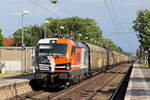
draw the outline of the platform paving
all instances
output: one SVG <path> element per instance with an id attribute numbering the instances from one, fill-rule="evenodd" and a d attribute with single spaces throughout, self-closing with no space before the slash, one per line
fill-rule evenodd
<path id="1" fill-rule="evenodd" d="M 128 86 L 125 97 L 125 100 L 150 100 L 150 68 L 147 67 L 142 64 L 134 64 L 131 74 Z"/>
<path id="2" fill-rule="evenodd" d="M 32 74 L 28 75 L 24 75 L 18 76 L 6 77 L 2 79 L 0 79 L 0 88 L 3 87 L 16 84 L 19 83 L 27 82 L 34 78 L 34 75 L 30 75 Z"/>

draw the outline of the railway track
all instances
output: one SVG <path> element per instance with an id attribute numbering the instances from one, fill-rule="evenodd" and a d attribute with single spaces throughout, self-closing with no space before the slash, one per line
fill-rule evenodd
<path id="1" fill-rule="evenodd" d="M 76 87 L 70 89 L 66 92 L 56 94 L 58 95 L 56 96 L 51 96 L 51 99 L 54 100 L 67 100 L 65 99 L 70 100 L 90 100 L 94 98 L 98 93 L 98 92 L 103 91 L 102 89 L 108 88 L 108 85 L 113 85 L 111 84 L 113 83 L 109 84 L 109 83 L 120 74 L 121 74 L 127 71 L 128 67 L 124 68 L 122 67 L 127 65 L 122 65 L 120 66 L 119 66 L 110 70 L 105 73 L 100 74 L 95 77 L 92 78 L 87 80 L 88 81 L 85 81 Z M 113 92 L 109 94 L 106 99 L 109 99 L 111 96 Z M 104 97 L 103 95 L 99 95 L 98 98 L 100 97 Z M 95 99 L 97 99 L 96 97 Z"/>
<path id="2" fill-rule="evenodd" d="M 105 82 L 104 83 L 104 84 L 95 90 L 92 94 L 87 97 L 87 100 L 94 100 L 100 98 L 106 99 L 110 99 L 113 100 L 111 97 L 112 94 L 117 91 L 117 87 L 119 86 L 120 80 L 122 80 L 122 77 L 126 75 L 127 71 L 127 69 L 122 69 L 122 68 L 115 73 Z M 102 94 L 103 93 L 105 94 Z"/>
<path id="3" fill-rule="evenodd" d="M 53 92 L 37 91 L 33 91 L 30 93 L 25 94 L 19 97 L 13 98 L 16 100 L 84 100 L 93 100 L 98 98 L 102 98 L 109 99 L 117 87 L 119 83 L 131 65 L 132 64 L 123 64 L 109 70 L 98 75 L 92 77 L 86 80 L 81 82 L 81 83 L 74 85 L 68 88 L 57 92 Z M 111 91 L 110 93 L 106 93 L 105 94 L 106 90 L 108 90 L 107 92 Z M 113 80 L 116 79 L 118 80 Z"/>

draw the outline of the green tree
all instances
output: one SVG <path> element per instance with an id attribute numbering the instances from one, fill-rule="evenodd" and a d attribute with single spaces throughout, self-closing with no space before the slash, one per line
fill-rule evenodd
<path id="1" fill-rule="evenodd" d="M 62 26 L 65 28 L 61 31 L 62 35 L 64 35 L 70 37 L 71 37 L 71 32 L 74 32 L 75 38 L 75 39 L 79 39 L 83 41 L 90 42 L 90 40 L 92 37 L 94 41 L 95 40 L 99 41 L 102 37 L 102 31 L 94 19 L 86 18 L 80 18 L 76 16 L 75 17 L 60 19 L 56 18 L 56 19 L 51 18 L 47 18 L 48 21 L 49 19 L 50 24 L 49 24 L 47 29 L 49 29 L 46 31 L 51 32 L 47 34 L 59 33 L 60 29 L 60 26 Z M 80 38 L 79 34 L 83 35 Z M 88 39 L 86 38 L 87 36 L 88 38 Z"/>
<path id="2" fill-rule="evenodd" d="M 97 41 L 101 41 L 102 37 L 102 31 L 95 21 L 94 19 L 87 18 L 71 17 L 72 18 L 67 18 L 61 19 L 57 18 L 55 19 L 51 18 L 47 18 L 47 19 L 50 23 L 48 24 L 43 24 L 40 26 L 36 25 L 32 26 L 32 25 L 24 27 L 24 42 L 26 46 L 35 46 L 38 40 L 44 38 L 44 29 L 45 25 L 46 25 L 46 31 L 47 37 L 51 37 L 52 35 L 57 33 L 58 35 L 60 32 L 60 26 L 62 26 L 65 28 L 61 30 L 61 34 L 68 37 L 71 37 L 71 32 L 74 32 L 75 38 L 76 39 L 83 40 L 81 41 L 91 42 L 90 39 L 96 40 Z M 13 37 L 14 41 L 14 45 L 21 46 L 22 42 L 21 44 L 22 35 L 22 31 L 23 30 L 19 29 L 15 32 L 14 31 Z M 79 37 L 79 35 L 80 34 L 83 36 Z M 95 43 L 96 45 L 99 43 Z M 87 36 L 88 38 L 88 39 L 86 38 Z"/>
<path id="3" fill-rule="evenodd" d="M 132 22 L 134 23 L 133 28 L 134 30 L 140 34 L 137 35 L 140 40 L 139 40 L 142 46 L 146 46 L 150 45 L 150 10 L 146 9 L 147 10 L 142 10 L 138 11 L 136 19 Z"/>
<path id="4" fill-rule="evenodd" d="M 44 30 L 42 29 L 43 28 L 37 25 L 32 25 L 34 26 L 31 25 L 29 26 L 24 27 L 24 42 L 25 46 L 35 46 L 39 39 L 42 39 L 44 36 Z M 22 29 L 18 29 L 15 33 L 14 31 L 13 37 L 14 41 L 14 45 L 17 46 L 21 46 L 22 44 Z"/>
<path id="5" fill-rule="evenodd" d="M 114 44 L 115 43 L 111 41 L 113 40 L 107 39 L 103 39 L 103 41 L 102 42 L 105 47 L 117 52 L 123 53 L 123 50 L 121 48 Z"/>
<path id="6" fill-rule="evenodd" d="M 0 46 L 5 46 L 4 38 L 2 34 L 2 30 L 0 28 Z"/>
<path id="7" fill-rule="evenodd" d="M 26 46 L 35 46 L 39 39 L 45 38 L 44 37 L 44 28 L 46 25 L 46 33 L 47 37 L 51 37 L 53 35 L 57 33 L 58 35 L 60 32 L 60 26 L 62 26 L 65 28 L 61 30 L 61 34 L 70 38 L 72 37 L 71 32 L 75 33 L 74 34 L 74 38 L 77 40 L 85 41 L 86 42 L 97 45 L 99 46 L 101 42 L 103 44 L 108 48 L 110 48 L 110 49 L 118 52 L 123 53 L 123 50 L 119 47 L 115 45 L 112 41 L 108 39 L 104 39 L 102 36 L 102 32 L 103 33 L 101 29 L 97 24 L 97 23 L 94 19 L 88 18 L 80 18 L 76 16 L 74 17 L 66 18 L 62 19 L 56 18 L 57 19 L 51 18 L 47 18 L 47 20 L 51 23 L 45 24 L 41 24 L 41 26 L 36 25 L 32 25 L 24 27 L 24 42 Z M 22 31 L 23 30 L 19 29 L 13 34 L 14 41 L 14 45 L 21 46 L 21 41 Z"/>
<path id="8" fill-rule="evenodd" d="M 148 9 L 144 9 L 146 10 L 140 10 L 137 12 L 137 16 L 135 20 L 133 22 L 134 26 L 133 24 L 133 28 L 138 34 L 137 35 L 139 39 L 139 41 L 141 45 L 141 48 L 142 46 L 145 50 L 146 49 L 150 48 L 150 10 Z M 149 67 L 150 65 L 150 54 L 148 54 L 148 55 Z"/>

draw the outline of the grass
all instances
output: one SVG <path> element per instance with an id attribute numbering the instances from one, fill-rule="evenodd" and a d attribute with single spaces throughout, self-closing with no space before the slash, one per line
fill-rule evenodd
<path id="1" fill-rule="evenodd" d="M 149 70 L 150 68 L 150 66 L 149 68 L 148 63 L 143 63 L 144 66 L 148 67 Z"/>
<path id="2" fill-rule="evenodd" d="M 7 77 L 16 76 L 23 75 L 20 73 L 6 73 L 4 74 L 0 74 L 0 79 Z"/>
<path id="3" fill-rule="evenodd" d="M 148 66 L 148 64 L 146 63 L 144 63 L 144 66 Z"/>

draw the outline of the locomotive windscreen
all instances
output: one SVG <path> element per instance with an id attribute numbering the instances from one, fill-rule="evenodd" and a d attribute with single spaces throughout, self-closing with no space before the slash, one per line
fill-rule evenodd
<path id="1" fill-rule="evenodd" d="M 67 44 L 39 44 L 37 47 L 37 55 L 42 56 L 66 56 L 67 54 Z"/>

